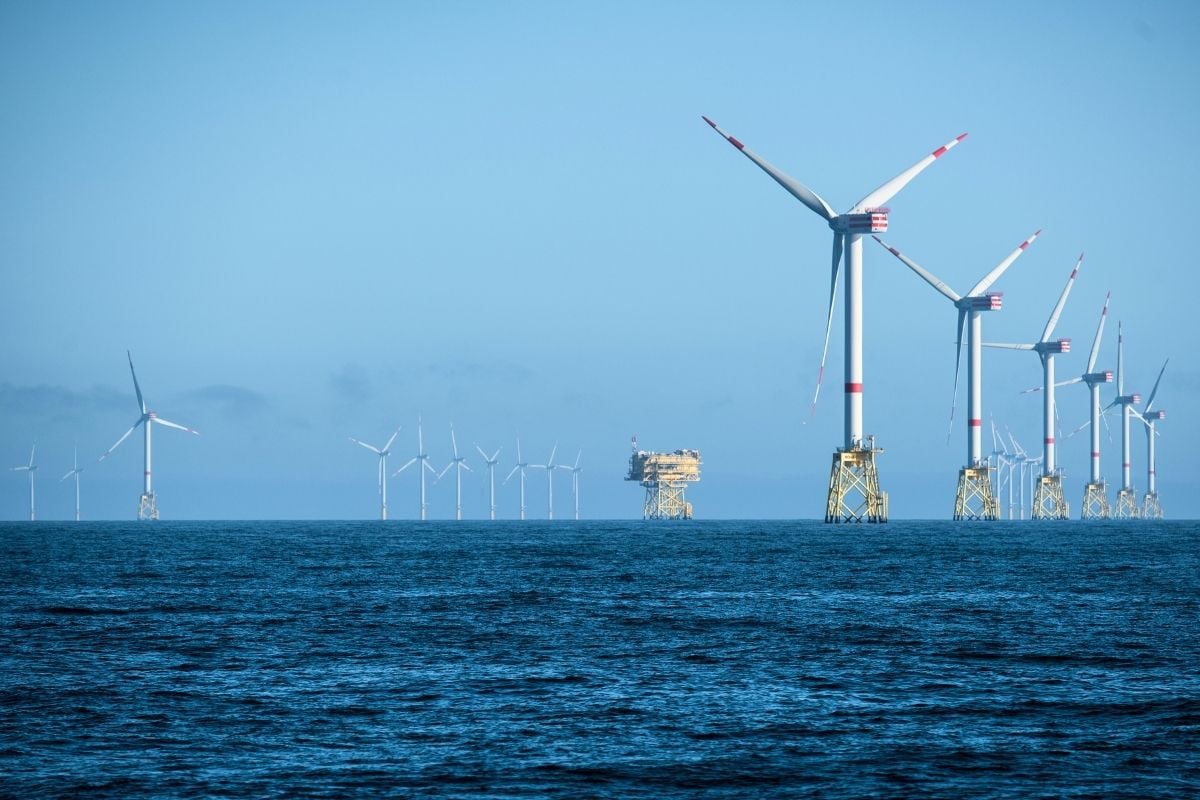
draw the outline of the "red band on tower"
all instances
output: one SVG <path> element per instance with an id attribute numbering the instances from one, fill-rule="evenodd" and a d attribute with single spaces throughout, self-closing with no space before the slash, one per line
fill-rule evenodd
<path id="1" fill-rule="evenodd" d="M 845 393 L 862 393 L 863 389 L 862 383 L 845 383 Z"/>

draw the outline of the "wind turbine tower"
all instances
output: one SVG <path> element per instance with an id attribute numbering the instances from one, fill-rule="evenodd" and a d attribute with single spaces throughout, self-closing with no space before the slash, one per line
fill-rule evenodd
<path id="1" fill-rule="evenodd" d="M 1034 494 L 1032 514 L 1032 519 L 1069 519 L 1069 506 L 1063 492 L 1061 472 L 1057 469 L 1054 432 L 1055 412 L 1055 356 L 1060 353 L 1068 353 L 1070 349 L 1070 339 L 1050 340 L 1083 260 L 1081 253 L 1038 341 L 1031 344 L 1001 344 L 985 343 L 986 346 L 1007 349 L 1035 351 L 1043 364 L 1043 388 L 1044 396 L 1043 419 L 1043 440 L 1042 473 Z"/>
<path id="2" fill-rule="evenodd" d="M 580 521 L 579 495 L 579 490 L 580 474 L 583 470 L 579 465 L 582 453 L 581 449 L 577 454 L 577 458 L 573 467 L 570 468 L 572 479 L 572 489 L 574 508 L 574 520 Z"/>
<path id="3" fill-rule="evenodd" d="M 553 491 L 553 478 L 554 470 L 559 469 L 571 469 L 567 466 L 554 464 L 554 460 L 557 449 L 557 441 L 546 464 L 532 464 L 528 466 L 531 468 L 542 469 L 546 471 L 548 482 L 548 520 L 554 520 Z"/>
<path id="4" fill-rule="evenodd" d="M 1147 492 L 1143 498 L 1142 519 L 1161 519 L 1163 514 L 1156 487 L 1155 452 L 1155 437 L 1158 435 L 1154 423 L 1165 418 L 1165 411 L 1161 410 L 1156 411 L 1152 410 L 1159 384 L 1168 362 L 1165 361 L 1146 404 L 1146 409 L 1143 413 L 1134 412 L 1145 425 L 1147 436 Z"/>
<path id="5" fill-rule="evenodd" d="M 74 451 L 73 470 L 69 471 L 60 479 L 60 483 L 73 476 L 75 487 L 75 521 L 79 522 L 81 518 L 80 509 L 80 475 L 84 469 L 78 466 L 77 451 L 77 446 Z"/>
<path id="6" fill-rule="evenodd" d="M 401 429 L 397 428 L 383 448 L 377 448 L 365 442 L 349 437 L 351 441 L 377 454 L 378 458 L 378 490 L 381 498 L 380 517 L 382 521 L 387 521 L 387 460 L 392 445 Z"/>
<path id="7" fill-rule="evenodd" d="M 710 119 L 703 117 L 704 121 L 804 205 L 825 220 L 833 232 L 832 272 L 825 341 L 812 407 L 815 412 L 827 353 L 839 274 L 844 252 L 846 264 L 844 370 L 844 444 L 833 453 L 825 514 L 826 523 L 857 522 L 886 522 L 888 517 L 888 496 L 880 488 L 874 456 L 883 451 L 875 447 L 874 438 L 863 434 L 863 310 L 862 235 L 887 232 L 889 209 L 884 205 L 922 171 L 965 138 L 965 133 L 950 141 L 867 195 L 843 214 L 837 214 L 825 200 L 751 151 L 741 142 L 723 131 Z"/>
<path id="8" fill-rule="evenodd" d="M 1117 396 L 1107 407 L 1120 406 L 1122 417 L 1122 484 L 1118 493 L 1116 507 L 1112 517 L 1119 519 L 1134 519 L 1140 517 L 1140 509 L 1131 479 L 1131 460 L 1130 419 L 1131 413 L 1136 413 L 1133 406 L 1141 403 L 1141 395 L 1136 393 L 1125 394 L 1123 342 L 1123 325 L 1119 321 L 1117 372 Z"/>
<path id="9" fill-rule="evenodd" d="M 497 449 L 490 458 L 476 442 L 475 446 L 487 466 L 489 478 L 490 498 L 490 520 L 495 521 L 496 517 L 495 487 L 494 476 L 494 469 L 498 461 L 498 456 L 502 448 Z"/>
<path id="10" fill-rule="evenodd" d="M 459 457 L 453 425 L 452 422 L 450 428 L 452 440 L 453 459 L 437 476 L 436 480 L 440 480 L 443 475 L 453 467 L 456 471 L 456 520 L 461 521 L 462 517 L 461 488 L 461 474 L 462 470 L 473 471 L 465 464 L 465 457 Z"/>
<path id="11" fill-rule="evenodd" d="M 141 425 L 144 432 L 144 487 L 139 501 L 138 520 L 158 520 L 159 514 L 155 493 L 152 488 L 152 423 L 181 430 L 198 436 L 199 432 L 157 416 L 156 412 L 148 410 L 138 383 L 130 352 L 126 351 L 141 415 L 131 428 L 124 433 L 98 460 L 103 460 Z"/>
<path id="12" fill-rule="evenodd" d="M 10 471 L 24 471 L 28 473 L 30 492 L 30 507 L 29 518 L 31 522 L 36 521 L 35 504 L 35 475 L 38 468 L 34 462 L 34 458 L 36 450 L 36 441 L 32 447 L 29 461 L 27 465 L 22 465 L 10 468 Z"/>
<path id="13" fill-rule="evenodd" d="M 420 475 L 420 507 L 419 518 L 424 522 L 427 518 L 426 470 L 436 476 L 438 472 L 428 463 L 429 455 L 424 451 L 423 442 L 422 423 L 419 416 L 418 425 L 418 454 L 412 458 L 398 469 L 392 476 L 397 476 L 414 463 L 419 463 L 418 471 Z"/>
<path id="14" fill-rule="evenodd" d="M 965 296 L 959 295 L 945 283 L 878 237 L 873 238 L 956 306 L 958 313 L 955 380 L 951 414 L 952 426 L 961 357 L 964 326 L 967 332 L 968 368 L 968 398 L 969 414 L 967 434 L 967 464 L 959 470 L 953 520 L 998 520 L 1000 515 L 999 504 L 993 480 L 993 469 L 982 453 L 982 316 L 982 312 L 1002 309 L 1002 293 L 986 291 L 1040 234 L 1040 229 L 1024 241 L 975 285 Z"/>
<path id="15" fill-rule="evenodd" d="M 1111 512 L 1108 500 L 1106 482 L 1102 479 L 1100 462 L 1101 448 L 1099 428 L 1101 424 L 1100 385 L 1113 382 L 1112 370 L 1095 371 L 1095 367 L 1106 320 L 1111 292 L 1106 297 L 1085 371 L 1082 375 L 1058 385 L 1066 385 L 1083 382 L 1088 386 L 1090 401 L 1090 417 L 1089 422 L 1091 429 L 1090 472 L 1089 481 L 1085 488 L 1080 519 L 1107 519 Z"/>
<path id="16" fill-rule="evenodd" d="M 519 435 L 516 441 L 517 460 L 515 465 L 503 482 L 505 485 L 514 474 L 519 472 L 520 499 L 519 514 L 519 519 L 523 521 L 526 519 L 526 469 L 530 467 L 528 463 L 524 461 L 521 454 Z"/>

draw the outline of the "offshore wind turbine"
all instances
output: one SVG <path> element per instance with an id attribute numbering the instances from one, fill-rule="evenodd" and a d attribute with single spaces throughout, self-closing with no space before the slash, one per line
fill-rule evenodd
<path id="1" fill-rule="evenodd" d="M 825 340 L 812 407 L 814 412 L 819 394 L 828 347 L 839 275 L 844 252 L 847 274 L 845 287 L 844 406 L 844 444 L 833 455 L 825 518 L 827 523 L 856 521 L 887 522 L 887 494 L 880 490 L 874 456 L 880 451 L 863 433 L 863 313 L 862 234 L 887 232 L 889 209 L 884 205 L 921 172 L 965 138 L 965 133 L 946 143 L 870 193 L 844 213 L 839 214 L 821 197 L 748 149 L 742 142 L 722 130 L 709 118 L 703 120 L 805 206 L 825 220 L 833 232 L 832 273 Z"/>
<path id="2" fill-rule="evenodd" d="M 572 489 L 574 508 L 574 518 L 576 521 L 580 520 L 579 497 L 579 490 L 580 474 L 583 470 L 579 465 L 581 457 L 582 451 L 578 451 L 576 460 L 573 466 L 569 468 L 571 472 L 572 480 Z"/>
<path id="3" fill-rule="evenodd" d="M 1156 487 L 1155 452 L 1155 438 L 1158 434 L 1155 428 L 1155 423 L 1165 418 L 1165 411 L 1161 410 L 1156 411 L 1152 410 L 1158 388 L 1169 359 L 1163 365 L 1157 378 L 1147 401 L 1145 411 L 1140 413 L 1135 410 L 1132 411 L 1145 425 L 1147 437 L 1147 492 L 1143 498 L 1142 519 L 1161 519 L 1163 515 Z"/>
<path id="4" fill-rule="evenodd" d="M 1117 395 L 1105 410 L 1114 406 L 1120 406 L 1122 417 L 1122 482 L 1113 516 L 1120 519 L 1132 519 L 1140 516 L 1140 510 L 1132 483 L 1131 474 L 1130 415 L 1136 411 L 1131 407 L 1141 403 L 1141 396 L 1137 393 L 1125 394 L 1124 369 L 1123 324 L 1118 322 Z"/>
<path id="5" fill-rule="evenodd" d="M 872 237 L 931 286 L 953 303 L 957 309 L 957 337 L 954 388 L 952 396 L 951 427 L 953 422 L 961 357 L 964 327 L 967 333 L 968 367 L 968 398 L 967 463 L 959 472 L 953 520 L 999 520 L 999 502 L 993 487 L 992 467 L 984 458 L 982 450 L 982 312 L 1002 309 L 1002 293 L 987 291 L 1041 233 L 1037 230 L 963 295 L 959 295 L 948 285 L 878 237 Z"/>
<path id="6" fill-rule="evenodd" d="M 422 423 L 419 416 L 418 423 L 418 454 L 412 458 L 398 469 L 392 476 L 397 476 L 413 464 L 419 462 L 418 472 L 420 473 L 420 520 L 425 521 L 427 517 L 426 481 L 425 474 L 426 470 L 436 476 L 437 472 L 429 463 L 429 455 L 424 451 L 423 442 Z"/>
<path id="7" fill-rule="evenodd" d="M 387 460 L 392 445 L 401 429 L 399 426 L 381 449 L 353 437 L 349 437 L 350 441 L 363 447 L 377 454 L 378 458 L 378 489 L 381 498 L 380 519 L 386 522 L 387 518 Z"/>
<path id="8" fill-rule="evenodd" d="M 476 442 L 474 445 L 484 460 L 488 470 L 490 493 L 490 520 L 495 521 L 496 515 L 494 469 L 498 461 L 498 456 L 503 448 L 499 448 L 489 457 Z"/>
<path id="9" fill-rule="evenodd" d="M 1043 366 L 1043 389 L 1044 394 L 1042 475 L 1033 500 L 1032 519 L 1069 519 L 1069 506 L 1063 493 L 1061 475 L 1057 468 L 1054 432 L 1054 424 L 1056 415 L 1055 400 L 1055 355 L 1070 352 L 1070 339 L 1050 340 L 1083 261 L 1081 253 L 1055 306 L 1038 341 L 1028 344 L 983 343 L 989 347 L 1037 352 Z"/>
<path id="10" fill-rule="evenodd" d="M 521 454 L 520 440 L 518 435 L 516 442 L 517 459 L 516 464 L 505 479 L 502 485 L 507 483 L 515 473 L 519 472 L 520 497 L 519 518 L 522 521 L 526 519 L 526 471 L 531 465 L 524 461 Z"/>
<path id="11" fill-rule="evenodd" d="M 151 467 L 152 461 L 152 423 L 181 430 L 198 436 L 199 432 L 157 416 L 157 412 L 149 411 L 137 381 L 130 352 L 126 351 L 141 416 L 98 460 L 102 461 L 139 427 L 143 426 L 144 436 L 144 487 L 139 501 L 138 520 L 158 520 L 159 514 L 155 493 L 153 492 Z"/>
<path id="12" fill-rule="evenodd" d="M 453 453 L 453 459 L 437 476 L 435 483 L 452 467 L 456 469 L 456 520 L 462 520 L 461 485 L 461 476 L 462 470 L 473 471 L 465 464 L 465 457 L 460 457 L 458 453 L 453 424 L 451 423 L 450 429 L 451 433 Z"/>
<path id="13" fill-rule="evenodd" d="M 74 452 L 73 469 L 64 474 L 60 480 L 60 483 L 73 476 L 75 487 L 75 521 L 79 522 L 81 518 L 80 511 L 80 475 L 84 468 L 79 467 L 77 456 L 77 446 Z"/>
<path id="14" fill-rule="evenodd" d="M 1107 293 L 1085 370 L 1080 376 L 1058 383 L 1058 387 L 1084 382 L 1089 389 L 1090 403 L 1090 418 L 1088 424 L 1091 428 L 1090 477 L 1085 489 L 1080 519 L 1107 519 L 1110 514 L 1106 485 L 1101 475 L 1100 462 L 1100 434 L 1099 430 L 1101 418 L 1100 397 L 1100 385 L 1113 382 L 1112 370 L 1095 371 L 1095 366 L 1106 321 L 1111 293 Z M 1024 390 L 1030 392 L 1040 391 L 1040 387 Z"/>
<path id="15" fill-rule="evenodd" d="M 558 465 L 553 462 L 557 451 L 557 441 L 546 464 L 530 464 L 529 467 L 533 468 L 546 470 L 548 481 L 548 519 L 553 521 L 554 517 L 553 494 L 553 478 L 554 470 L 559 469 L 571 469 L 565 465 Z"/>
<path id="16" fill-rule="evenodd" d="M 10 471 L 24 471 L 28 473 L 30 492 L 30 507 L 29 518 L 31 522 L 36 520 L 35 505 L 35 474 L 38 468 L 34 463 L 34 459 L 36 450 L 36 441 L 32 447 L 29 461 L 27 465 L 22 465 L 10 468 Z"/>

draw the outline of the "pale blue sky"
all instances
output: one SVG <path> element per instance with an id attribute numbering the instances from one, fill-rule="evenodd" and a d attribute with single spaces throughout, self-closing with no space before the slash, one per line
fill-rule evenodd
<path id="1" fill-rule="evenodd" d="M 1037 228 L 1046 232 L 998 284 L 1006 308 L 984 320 L 988 339 L 1036 338 L 1080 249 L 1088 256 L 1058 329 L 1075 343 L 1059 374 L 1080 372 L 1106 290 L 1114 299 L 1100 366 L 1115 366 L 1115 320 L 1126 321 L 1130 388 L 1147 393 L 1164 357 L 1172 359 L 1156 405 L 1168 410 L 1158 448 L 1161 497 L 1169 516 L 1197 516 L 1194 399 L 1200 388 L 1197 327 L 1189 313 L 1200 283 L 1191 264 L 1192 190 L 1199 180 L 1200 11 L 1194 3 L 856 3 L 853 8 L 811 3 L 405 3 L 2 3 L 0 15 L 0 464 L 20 464 L 39 440 L 39 513 L 47 519 L 71 514 L 71 490 L 57 481 L 80 443 L 86 518 L 132 517 L 140 487 L 140 441 L 128 442 L 102 465 L 93 462 L 137 417 L 124 351 L 132 349 L 146 396 L 164 417 L 201 429 L 202 438 L 156 430 L 156 482 L 164 517 L 371 517 L 377 513 L 372 457 L 345 437 L 382 441 L 400 423 L 403 453 L 414 449 L 418 412 L 435 462 L 449 459 L 448 423 L 510 464 L 517 429 L 535 462 L 558 440 L 562 460 L 583 449 L 585 515 L 639 516 L 640 490 L 622 481 L 631 433 L 649 448 L 700 447 L 707 466 L 692 500 L 705 517 L 819 517 L 832 450 L 841 440 L 841 336 L 834 335 L 827 388 L 815 421 L 805 426 L 828 292 L 829 229 L 702 124 L 705 114 L 841 209 L 962 130 L 971 137 L 895 197 L 888 240 L 961 291 Z M 866 252 L 866 427 L 887 450 L 880 465 L 895 517 L 948 517 L 965 430 L 946 443 L 955 315 L 949 303 L 871 243 Z M 1001 352 L 985 356 L 985 406 L 1031 450 L 1040 438 L 1039 401 L 1016 393 L 1041 377 L 1033 355 Z M 1077 508 L 1087 470 L 1087 440 L 1081 433 L 1060 448 L 1071 504 Z M 0 518 L 22 519 L 28 498 L 23 475 L 8 473 L 0 485 Z M 416 514 L 416 481 L 407 473 L 390 485 L 394 517 Z M 1059 392 L 1064 427 L 1086 418 L 1086 391 L 1073 386 Z M 467 515 L 484 516 L 487 502 L 478 476 L 467 476 Z M 431 490 L 433 516 L 453 514 L 452 488 L 447 481 Z M 1117 443 L 1105 441 L 1105 477 L 1119 482 Z M 532 475 L 529 507 L 544 513 L 544 477 Z M 1134 445 L 1135 485 L 1144 490 L 1144 434 Z M 512 483 L 501 494 L 501 514 L 516 514 Z M 556 483 L 559 514 L 566 512 L 569 480 Z"/>

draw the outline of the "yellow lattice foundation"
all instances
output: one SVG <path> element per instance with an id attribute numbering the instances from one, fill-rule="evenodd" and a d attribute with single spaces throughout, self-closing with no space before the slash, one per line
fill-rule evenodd
<path id="1" fill-rule="evenodd" d="M 1110 515 L 1110 507 L 1107 499 L 1106 486 L 1104 480 L 1092 483 L 1088 483 L 1085 487 L 1085 492 L 1082 505 L 1081 519 L 1085 520 L 1102 519 L 1108 519 Z"/>
<path id="2" fill-rule="evenodd" d="M 1160 502 L 1157 493 L 1147 493 L 1144 497 L 1143 501 L 1142 516 L 1143 519 L 1163 519 L 1163 514 Z"/>
<path id="3" fill-rule="evenodd" d="M 986 466 L 960 468 L 953 520 L 999 520 L 999 502 L 993 491 L 992 469 Z"/>
<path id="4" fill-rule="evenodd" d="M 833 454 L 827 500 L 826 523 L 867 522 L 873 523 L 888 522 L 888 494 L 880 490 L 874 455 L 883 451 L 877 448 L 855 447 L 847 450 L 840 449 Z"/>
<path id="5" fill-rule="evenodd" d="M 1069 505 L 1065 499 L 1060 474 L 1040 476 L 1035 491 L 1032 516 L 1036 519 L 1064 520 L 1069 519 Z"/>
<path id="6" fill-rule="evenodd" d="M 1116 508 L 1112 516 L 1117 519 L 1136 519 L 1140 517 L 1140 511 L 1135 492 L 1132 488 L 1124 488 L 1118 494 Z"/>

